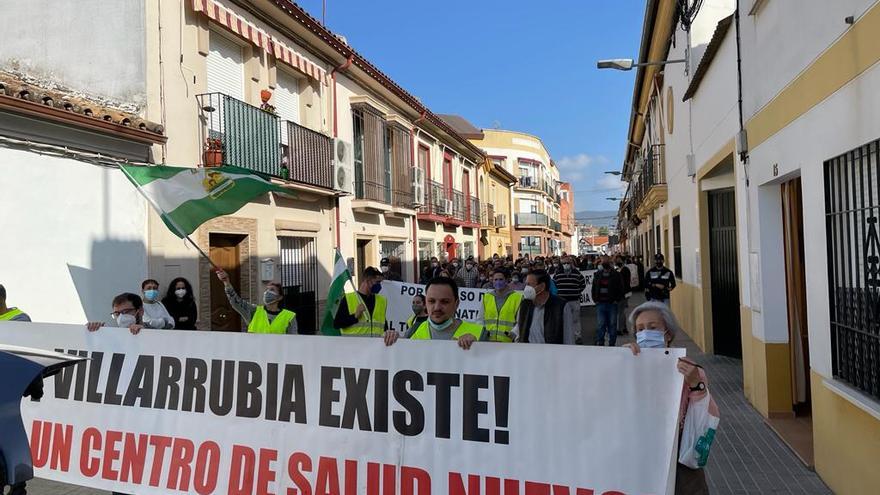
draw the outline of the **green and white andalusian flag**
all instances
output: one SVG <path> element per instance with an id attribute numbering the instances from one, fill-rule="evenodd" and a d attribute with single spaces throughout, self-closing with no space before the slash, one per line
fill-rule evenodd
<path id="1" fill-rule="evenodd" d="M 247 169 L 229 166 L 210 168 L 187 168 L 163 166 L 143 166 L 123 165 L 121 167 L 126 176 L 141 190 L 172 232 L 181 238 L 189 235 L 205 222 L 213 218 L 233 213 L 255 198 L 269 192 L 275 192 L 291 195 L 290 191 L 271 182 Z"/>
<path id="2" fill-rule="evenodd" d="M 326 305 L 321 327 L 321 333 L 324 335 L 340 335 L 339 330 L 334 328 L 333 324 L 339 305 L 344 302 L 345 292 L 345 284 L 351 281 L 351 276 L 345 261 L 340 252 L 336 249 L 334 265 L 333 276 L 326 300 Z"/>

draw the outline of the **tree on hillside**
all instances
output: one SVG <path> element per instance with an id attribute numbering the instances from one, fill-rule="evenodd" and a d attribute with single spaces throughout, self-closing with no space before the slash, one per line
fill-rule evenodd
<path id="1" fill-rule="evenodd" d="M 607 236 L 609 233 L 609 231 L 608 227 L 604 226 L 598 228 L 598 235 L 603 236 Z"/>

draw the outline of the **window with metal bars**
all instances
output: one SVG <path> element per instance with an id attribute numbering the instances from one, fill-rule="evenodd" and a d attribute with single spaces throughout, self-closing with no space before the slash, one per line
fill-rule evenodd
<path id="1" fill-rule="evenodd" d="M 303 237 L 279 236 L 279 240 L 281 284 L 284 290 L 284 307 L 293 311 L 297 314 L 298 331 L 302 334 L 314 334 L 317 326 L 318 264 L 315 238 Z"/>
<path id="2" fill-rule="evenodd" d="M 827 251 L 832 359 L 833 375 L 876 399 L 880 399 L 880 237 L 878 233 L 878 219 L 880 212 L 880 139 L 824 162 Z"/>
<path id="3" fill-rule="evenodd" d="M 672 220 L 673 228 L 673 247 L 674 269 L 675 276 L 680 279 L 682 278 L 682 264 L 681 241 L 680 215 L 675 215 Z"/>

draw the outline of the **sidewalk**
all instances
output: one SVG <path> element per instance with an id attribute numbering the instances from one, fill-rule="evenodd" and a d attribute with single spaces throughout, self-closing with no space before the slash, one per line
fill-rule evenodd
<path id="1" fill-rule="evenodd" d="M 717 431 L 706 470 L 711 494 L 832 494 L 816 473 L 808 469 L 765 423 L 763 418 L 745 399 L 742 386 L 742 360 L 727 357 L 704 354 L 687 335 L 682 333 L 673 342 L 673 347 L 683 347 L 687 349 L 687 355 L 704 368 L 710 381 L 709 387 L 720 410 L 721 422 Z M 592 344 L 595 328 L 595 309 L 585 307 L 582 311 L 582 333 L 584 342 Z M 644 301 L 644 295 L 635 292 L 630 301 L 629 311 Z M 617 346 L 633 341 L 632 334 L 618 337 Z"/>

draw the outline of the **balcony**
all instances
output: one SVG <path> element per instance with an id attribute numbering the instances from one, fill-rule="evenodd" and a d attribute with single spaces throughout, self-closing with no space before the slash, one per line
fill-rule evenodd
<path id="1" fill-rule="evenodd" d="M 355 201 L 352 202 L 352 209 L 362 213 L 381 214 L 392 211 L 391 201 L 392 195 L 392 189 L 380 183 L 365 180 L 362 171 L 356 167 L 355 176 Z"/>
<path id="2" fill-rule="evenodd" d="M 206 93 L 197 96 L 201 112 L 201 119 L 206 131 L 206 139 L 219 140 L 221 154 L 220 161 L 222 165 L 237 166 L 280 179 L 329 191 L 333 189 L 332 138 L 290 121 L 283 120 L 273 114 L 222 93 Z"/>
<path id="3" fill-rule="evenodd" d="M 544 194 L 556 203 L 560 203 L 560 197 L 554 186 L 540 177 L 526 176 L 520 176 L 515 187 L 521 189 L 539 192 Z"/>
<path id="4" fill-rule="evenodd" d="M 547 215 L 542 213 L 517 213 L 515 216 L 515 227 L 532 227 L 547 228 L 549 224 Z"/>
<path id="5" fill-rule="evenodd" d="M 664 145 L 651 145 L 647 153 L 640 161 L 641 165 L 635 172 L 630 183 L 632 198 L 631 203 L 635 205 L 635 217 L 644 218 L 660 205 L 666 202 L 668 198 L 668 193 L 665 174 L 665 152 Z"/>
<path id="6" fill-rule="evenodd" d="M 490 203 L 485 203 L 482 208 L 480 224 L 485 228 L 492 228 L 496 227 L 496 221 L 494 205 Z"/>
<path id="7" fill-rule="evenodd" d="M 549 228 L 555 232 L 561 233 L 562 231 L 562 227 L 560 222 L 552 219 L 549 222 Z"/>
<path id="8" fill-rule="evenodd" d="M 480 203 L 478 199 L 472 196 L 466 196 L 462 191 L 449 189 L 445 184 L 431 180 L 426 180 L 426 204 L 419 210 L 418 219 L 445 223 L 453 225 L 461 225 L 471 227 L 477 227 L 480 223 Z"/>

